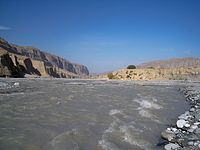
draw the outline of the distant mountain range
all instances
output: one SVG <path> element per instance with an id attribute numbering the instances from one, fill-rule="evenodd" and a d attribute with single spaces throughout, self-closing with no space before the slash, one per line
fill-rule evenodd
<path id="1" fill-rule="evenodd" d="M 47 77 L 69 78 L 73 78 L 87 76 L 89 75 L 89 72 L 86 66 L 78 64 L 72 63 L 69 61 L 61 57 L 44 52 L 38 49 L 33 47 L 23 46 L 19 46 L 12 44 L 8 42 L 2 38 L 0 38 L 0 76 L 20 76 L 20 77 L 26 74 L 31 75 Z"/>
<path id="2" fill-rule="evenodd" d="M 195 58 L 190 57 L 186 58 L 176 58 L 165 60 L 153 61 L 144 63 L 137 66 L 137 68 L 152 68 L 150 67 L 157 68 L 191 68 L 189 67 L 195 68 L 200 67 L 200 58 Z"/>

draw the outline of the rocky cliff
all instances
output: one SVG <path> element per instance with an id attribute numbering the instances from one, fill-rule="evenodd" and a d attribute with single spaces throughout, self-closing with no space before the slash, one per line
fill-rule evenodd
<path id="1" fill-rule="evenodd" d="M 32 47 L 19 46 L 12 44 L 8 43 L 5 39 L 0 38 L 0 56 L 1 56 L 8 53 L 12 61 L 14 66 L 18 68 L 18 70 L 23 70 L 23 74 L 28 74 L 47 77 L 50 76 L 54 77 L 73 78 L 81 77 L 89 75 L 89 72 L 86 66 L 73 63 L 70 62 L 62 58 L 42 51 L 36 48 Z M 5 70 L 5 66 L 0 62 L 0 70 L 1 68 L 0 76 L 4 76 L 3 71 L 3 67 Z"/>

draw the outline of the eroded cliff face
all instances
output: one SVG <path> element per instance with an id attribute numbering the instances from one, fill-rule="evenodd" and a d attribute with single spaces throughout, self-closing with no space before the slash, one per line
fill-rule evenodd
<path id="1" fill-rule="evenodd" d="M 44 52 L 40 51 L 39 49 L 31 47 L 26 47 L 18 46 L 10 44 L 6 41 L 0 38 L 0 55 L 2 55 L 8 53 L 15 67 L 21 68 L 22 69 L 24 74 L 29 74 L 46 77 L 51 76 L 61 78 L 59 77 L 66 78 L 76 78 L 85 76 L 89 75 L 89 72 L 86 66 L 72 63 L 60 57 Z M 0 64 L 1 68 L 3 68 L 2 64 Z"/>
<path id="2" fill-rule="evenodd" d="M 57 67 L 61 69 L 66 70 L 72 73 L 74 73 L 78 75 L 89 75 L 89 72 L 86 66 L 81 65 L 73 63 L 70 62 L 60 57 L 44 52 L 43 52 L 36 48 L 32 47 L 24 47 L 13 45 L 17 52 L 23 55 L 24 56 L 31 58 L 35 60 L 40 60 L 44 62 L 46 66 L 52 66 Z"/>

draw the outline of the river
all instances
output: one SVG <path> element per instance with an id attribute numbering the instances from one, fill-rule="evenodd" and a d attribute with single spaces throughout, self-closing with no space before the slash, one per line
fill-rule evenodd
<path id="1" fill-rule="evenodd" d="M 163 149 L 163 147 L 156 146 L 160 139 L 160 134 L 166 127 L 174 122 L 178 115 L 184 112 L 188 106 L 183 95 L 178 90 L 181 85 L 171 84 L 145 84 L 147 85 L 138 84 L 132 81 L 80 80 L 52 79 L 0 79 L 0 149 L 3 150 L 148 150 Z"/>

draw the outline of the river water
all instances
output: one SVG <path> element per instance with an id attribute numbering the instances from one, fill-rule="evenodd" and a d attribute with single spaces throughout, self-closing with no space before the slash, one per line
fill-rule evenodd
<path id="1" fill-rule="evenodd" d="M 169 125 L 174 122 L 178 115 L 182 113 L 188 107 L 184 97 L 178 90 L 179 86 L 175 85 L 149 85 L 143 86 L 130 81 L 114 81 L 92 80 L 76 80 L 54 79 L 0 79 L 0 149 L 3 150 L 148 150 L 163 149 L 163 147 L 156 146 L 160 139 L 160 133 Z"/>

